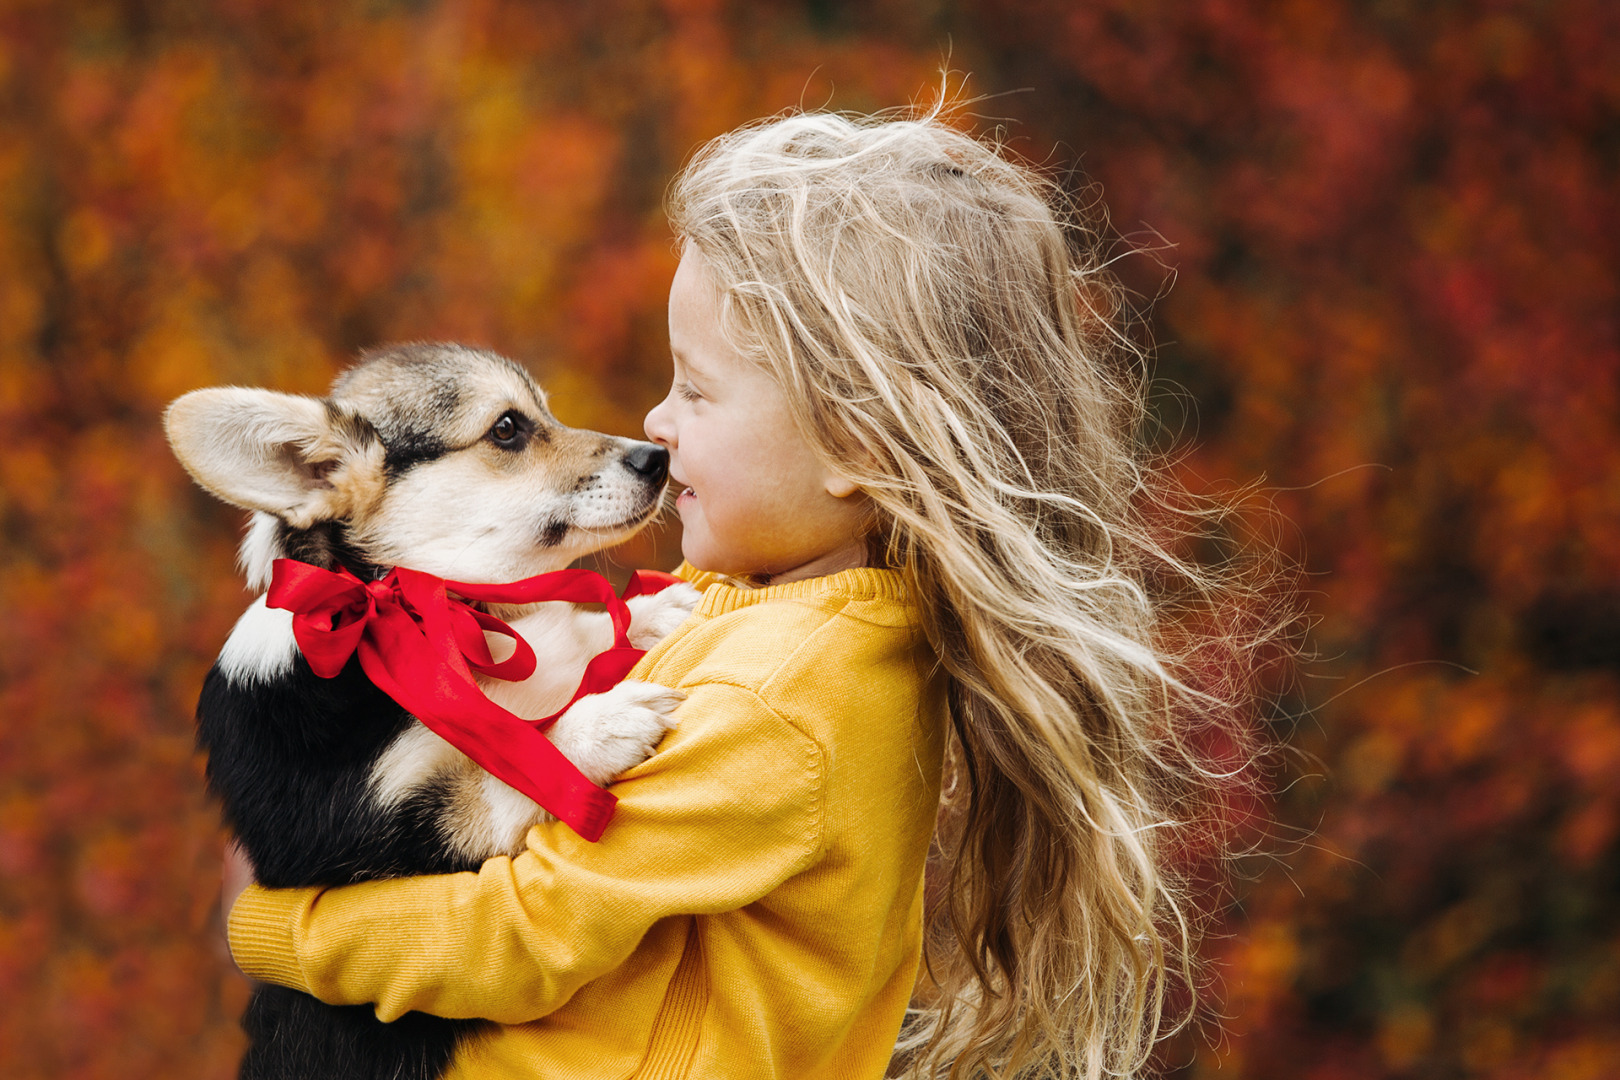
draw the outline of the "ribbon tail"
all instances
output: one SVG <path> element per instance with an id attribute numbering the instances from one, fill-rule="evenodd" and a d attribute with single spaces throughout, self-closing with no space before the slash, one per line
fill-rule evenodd
<path id="1" fill-rule="evenodd" d="M 622 595 L 622 599 L 629 599 L 636 596 L 654 594 L 672 585 L 683 583 L 677 575 L 661 571 L 640 569 L 633 571 Z"/>

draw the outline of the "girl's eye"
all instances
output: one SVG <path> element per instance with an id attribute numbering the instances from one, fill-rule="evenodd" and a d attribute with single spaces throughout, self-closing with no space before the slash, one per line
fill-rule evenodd
<path id="1" fill-rule="evenodd" d="M 519 433 L 519 426 L 512 413 L 506 413 L 498 420 L 490 430 L 489 435 L 494 442 L 506 448 L 512 447 L 517 441 Z"/>
<path id="2" fill-rule="evenodd" d="M 701 395 L 688 383 L 679 383 L 675 388 L 677 396 L 684 400 L 690 401 L 697 400 Z"/>

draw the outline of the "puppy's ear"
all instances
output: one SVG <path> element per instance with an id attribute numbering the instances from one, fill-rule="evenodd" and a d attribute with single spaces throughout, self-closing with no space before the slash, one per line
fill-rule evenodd
<path id="1" fill-rule="evenodd" d="M 172 402 L 164 416 L 165 433 L 179 461 L 202 487 L 231 505 L 274 514 L 296 528 L 306 528 L 318 521 L 351 517 L 373 503 L 382 490 L 384 449 L 373 428 L 361 418 L 339 411 L 321 399 L 254 389 L 216 388 L 193 391 Z"/>

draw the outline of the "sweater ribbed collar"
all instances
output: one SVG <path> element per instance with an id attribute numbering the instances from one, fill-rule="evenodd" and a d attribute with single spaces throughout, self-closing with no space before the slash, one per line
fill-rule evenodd
<path id="1" fill-rule="evenodd" d="M 693 569 L 688 563 L 675 572 L 704 592 L 697 614 L 713 617 L 753 605 L 778 600 L 804 600 L 813 601 L 829 599 L 906 601 L 906 591 L 900 575 L 892 570 L 865 567 L 849 569 L 825 576 L 759 587 L 735 584 L 722 575 Z"/>

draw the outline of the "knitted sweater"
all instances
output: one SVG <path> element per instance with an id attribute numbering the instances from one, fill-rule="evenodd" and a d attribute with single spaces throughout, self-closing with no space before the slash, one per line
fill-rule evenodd
<path id="1" fill-rule="evenodd" d="M 617 813 L 599 843 L 586 843 L 557 821 L 535 826 L 521 855 L 491 859 L 478 872 L 372 882 L 331 889 L 246 890 L 231 913 L 231 948 L 241 968 L 255 978 L 300 988 L 332 1004 L 372 1003 L 385 1021 L 414 1009 L 449 1017 L 484 1017 L 503 1025 L 461 1047 L 448 1075 L 458 1078 L 882 1077 L 912 989 L 920 960 L 923 870 L 938 801 L 945 714 L 941 683 L 893 572 L 865 568 L 755 590 L 694 576 L 704 595 L 694 616 L 644 658 L 631 677 L 678 687 L 686 693 L 675 729 L 652 757 L 616 782 Z"/>

